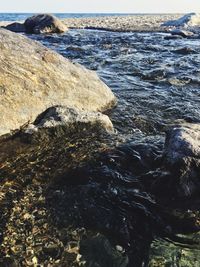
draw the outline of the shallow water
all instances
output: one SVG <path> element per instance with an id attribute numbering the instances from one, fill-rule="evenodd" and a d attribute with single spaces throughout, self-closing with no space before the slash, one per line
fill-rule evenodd
<path id="1" fill-rule="evenodd" d="M 200 122 L 200 52 L 199 39 L 188 39 L 166 40 L 163 38 L 168 34 L 152 33 L 118 33 L 101 31 L 81 30 L 72 30 L 67 33 L 62 35 L 32 35 L 30 37 L 41 42 L 74 62 L 82 64 L 91 70 L 95 70 L 104 81 L 113 91 L 118 96 L 118 104 L 116 108 L 109 113 L 115 127 L 118 131 L 118 134 L 125 139 L 132 137 L 139 140 L 141 137 L 154 135 L 157 140 L 162 142 L 163 134 L 167 127 L 179 120 L 186 120 L 190 122 Z M 150 266 L 199 266 L 200 259 L 199 252 L 199 247 L 194 249 L 188 248 L 182 248 L 182 246 L 161 240 L 156 240 L 152 245 Z"/>
<path id="2" fill-rule="evenodd" d="M 54 138 L 43 132 L 32 144 L 19 132 L 6 142 L 0 140 L 2 167 L 1 171 L 2 193 L 9 205 L 0 203 L 2 210 L 1 228 L 10 230 L 5 235 L 3 246 L 9 249 L 10 243 L 15 240 L 14 235 L 18 233 L 18 242 L 22 249 L 18 258 L 23 261 L 23 238 L 30 234 L 13 223 L 18 219 L 24 227 L 24 219 L 20 212 L 12 213 L 12 204 L 17 211 L 23 205 L 32 214 L 32 204 L 35 209 L 45 209 L 54 222 L 49 224 L 54 229 L 52 236 L 56 238 L 54 230 L 58 231 L 70 217 L 72 221 L 76 220 L 89 227 L 93 226 L 96 230 L 108 233 L 123 244 L 136 266 L 146 266 L 148 259 L 148 248 L 153 238 L 150 253 L 150 266 L 193 266 L 198 267 L 200 262 L 199 253 L 199 234 L 177 236 L 176 233 L 187 233 L 193 229 L 189 223 L 195 215 L 194 211 L 198 210 L 199 200 L 195 203 L 175 202 L 164 196 L 165 206 L 152 188 L 147 187 L 156 180 L 156 175 L 162 177 L 162 173 L 158 170 L 164 142 L 164 133 L 167 127 L 178 120 L 200 121 L 200 94 L 199 90 L 200 74 L 199 69 L 200 59 L 199 55 L 200 49 L 198 39 L 165 40 L 166 34 L 154 33 L 117 33 L 100 31 L 80 30 L 73 30 L 63 35 L 28 35 L 32 38 L 55 50 L 75 63 L 81 63 L 91 70 L 95 70 L 114 92 L 118 98 L 118 106 L 113 110 L 108 112 L 117 131 L 115 136 L 98 136 L 100 130 L 88 128 L 80 125 L 71 132 L 63 134 L 64 129 L 60 128 Z M 22 194 L 30 201 L 31 205 L 23 204 L 20 199 Z M 38 203 L 38 193 L 45 201 L 42 207 Z M 45 254 L 47 262 L 49 256 Z M 40 260 L 41 255 L 36 255 Z M 167 237 L 172 240 L 163 239 Z"/>
<path id="3" fill-rule="evenodd" d="M 191 247 L 186 244 L 184 245 L 180 245 L 165 241 L 166 240 L 156 240 L 152 243 L 150 253 L 150 255 L 151 253 L 149 266 L 152 267 L 160 267 L 164 266 L 169 267 L 178 267 L 176 266 L 184 267 L 199 267 L 200 265 L 200 257 L 199 252 L 200 248 L 199 246 L 195 247 L 196 246 Z M 195 236 L 199 238 L 199 234 L 195 234 Z"/>
<path id="4" fill-rule="evenodd" d="M 166 40 L 163 38 L 168 34 L 152 33 L 117 33 L 100 31 L 80 30 L 72 30 L 65 34 L 61 35 L 32 35 L 31 38 L 38 40 L 74 62 L 82 64 L 91 70 L 95 70 L 104 81 L 113 91 L 118 96 L 118 106 L 109 114 L 119 135 L 126 139 L 132 138 L 138 140 L 142 137 L 149 136 L 153 136 L 162 143 L 163 134 L 166 128 L 178 120 L 196 121 L 200 122 L 200 54 L 199 39 L 188 39 Z M 194 249 L 186 248 L 184 249 L 177 244 L 160 240 L 156 240 L 152 245 L 151 254 L 151 266 L 199 266 L 200 259 L 198 251 L 199 247 Z M 140 142 L 145 142 L 145 138 Z"/>
<path id="5" fill-rule="evenodd" d="M 73 61 L 84 65 L 88 68 L 96 71 L 99 75 L 118 97 L 119 102 L 117 108 L 112 112 L 111 117 L 116 128 L 121 132 L 128 134 L 138 129 L 149 134 L 151 133 L 162 132 L 165 127 L 179 119 L 185 119 L 191 121 L 200 121 L 200 93 L 199 89 L 200 83 L 200 54 L 199 39 L 194 39 L 164 40 L 164 34 L 156 33 L 118 33 L 99 31 L 79 30 L 75 30 L 60 36 L 56 35 L 46 36 L 31 36 Z M 182 51 L 181 48 L 190 48 L 190 50 Z"/>

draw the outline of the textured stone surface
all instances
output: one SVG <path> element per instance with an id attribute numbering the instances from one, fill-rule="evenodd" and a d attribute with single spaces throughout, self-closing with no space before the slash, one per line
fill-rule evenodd
<path id="1" fill-rule="evenodd" d="M 10 130 L 18 128 L 28 121 L 33 121 L 36 116 L 48 108 L 55 105 L 65 105 L 89 111 L 103 111 L 112 107 L 116 104 L 116 99 L 111 91 L 98 77 L 95 72 L 88 70 L 77 64 L 73 64 L 68 60 L 38 43 L 18 34 L 0 28 L 0 47 L 1 51 L 0 58 L 0 111 L 1 117 L 0 134 L 8 133 Z"/>
<path id="2" fill-rule="evenodd" d="M 23 23 L 15 22 L 10 24 L 9 23 L 6 27 L 5 25 L 5 29 L 15 32 L 25 32 L 25 27 Z"/>
<path id="3" fill-rule="evenodd" d="M 181 36 L 185 38 L 187 37 L 191 37 L 195 34 L 193 32 L 177 29 L 173 29 L 175 30 L 170 31 L 171 34 L 177 36 L 177 35 Z"/>
<path id="4" fill-rule="evenodd" d="M 175 127 L 172 128 L 167 134 L 166 143 L 165 154 L 167 158 L 167 161 L 173 164 L 185 157 L 190 157 L 199 158 L 200 160 L 200 124 L 186 123 L 188 124 L 179 125 Z"/>
<path id="5" fill-rule="evenodd" d="M 62 33 L 67 31 L 67 26 L 60 21 L 59 19 L 54 16 L 50 14 L 38 14 L 40 15 L 35 15 L 31 17 L 27 18 L 24 24 L 25 28 L 25 31 L 28 33 L 33 33 L 37 34 L 44 33 Z"/>
<path id="6" fill-rule="evenodd" d="M 168 28 L 164 27 L 161 27 L 161 24 L 167 21 L 171 20 L 175 20 L 179 18 L 181 14 L 165 14 L 147 15 L 141 14 L 143 15 L 134 15 L 106 16 L 82 18 L 65 18 L 61 21 L 70 29 L 80 29 L 87 28 L 92 29 L 107 30 L 123 32 L 153 32 L 162 31 L 160 32 L 167 31 L 168 33 Z M 0 26 L 5 26 L 11 23 L 7 21 L 0 21 Z"/>
<path id="7" fill-rule="evenodd" d="M 165 147 L 164 154 L 164 159 L 167 166 L 170 170 L 174 178 L 177 183 L 177 192 L 179 196 L 186 197 L 200 192 L 200 124 L 188 123 L 184 123 L 186 124 L 176 126 L 169 130 L 167 134 Z"/>
<path id="8" fill-rule="evenodd" d="M 42 129 L 49 129 L 61 126 L 68 127 L 72 125 L 77 124 L 77 128 L 80 123 L 83 124 L 89 124 L 94 125 L 94 124 L 98 125 L 104 129 L 109 132 L 110 132 L 114 131 L 112 123 L 109 118 L 109 117 L 99 112 L 93 112 L 81 111 L 77 109 L 73 108 L 70 108 L 62 106 L 54 106 L 56 107 L 51 107 L 38 116 L 35 121 L 34 124 L 29 124 L 26 129 L 25 132 L 31 134 L 38 131 Z"/>

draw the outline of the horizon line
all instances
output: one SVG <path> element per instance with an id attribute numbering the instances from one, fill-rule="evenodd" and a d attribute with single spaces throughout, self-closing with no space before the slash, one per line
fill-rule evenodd
<path id="1" fill-rule="evenodd" d="M 1 10 L 0 14 L 12 13 L 17 14 L 26 14 L 41 13 L 48 14 L 46 13 L 68 14 L 182 14 L 198 13 L 194 11 L 186 12 L 58 12 L 52 11 L 54 12 L 46 11 L 37 11 L 29 12 L 31 11 L 26 12 L 26 11 L 21 12 L 17 11 L 8 11 L 2 12 Z"/>

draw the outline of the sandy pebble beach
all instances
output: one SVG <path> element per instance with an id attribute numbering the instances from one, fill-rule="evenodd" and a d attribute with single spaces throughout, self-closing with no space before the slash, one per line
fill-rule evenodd
<path id="1" fill-rule="evenodd" d="M 84 29 L 82 28 L 91 29 L 95 29 L 108 30 L 113 31 L 128 32 L 132 31 L 137 32 L 166 31 L 166 27 L 161 27 L 161 23 L 171 20 L 177 19 L 182 15 L 178 14 L 166 14 L 162 15 L 135 15 L 113 16 L 92 17 L 88 18 L 67 18 L 62 20 L 69 28 L 74 29 Z M 5 26 L 11 23 L 6 21 L 1 21 L 0 26 Z"/>
<path id="2" fill-rule="evenodd" d="M 114 31 L 130 32 L 131 31 L 145 32 L 154 31 L 161 31 L 165 30 L 165 28 L 160 26 L 163 22 L 176 19 L 180 17 L 180 15 L 176 14 L 169 14 L 167 15 L 140 15 L 118 16 L 99 17 L 93 18 L 76 18 L 64 19 L 63 22 L 70 28 L 79 28 L 98 29 Z"/>

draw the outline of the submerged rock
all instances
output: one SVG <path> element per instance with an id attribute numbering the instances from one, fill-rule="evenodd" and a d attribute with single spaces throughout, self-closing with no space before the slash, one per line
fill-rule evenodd
<path id="1" fill-rule="evenodd" d="M 175 40 L 183 38 L 182 36 L 178 35 L 168 35 L 163 38 L 166 40 Z"/>
<path id="2" fill-rule="evenodd" d="M 66 25 L 62 23 L 59 19 L 54 16 L 50 14 L 38 14 L 40 15 L 35 15 L 26 19 L 24 24 L 25 28 L 25 31 L 28 33 L 40 34 L 43 33 L 62 33 L 67 31 L 67 29 Z"/>
<path id="3" fill-rule="evenodd" d="M 144 80 L 157 80 L 165 78 L 166 74 L 166 70 L 164 69 L 154 69 L 154 70 L 144 73 L 142 76 Z"/>
<path id="4" fill-rule="evenodd" d="M 142 173 L 149 173 L 152 168 L 157 168 L 158 163 L 157 159 L 161 153 L 163 145 L 156 138 L 150 139 L 146 146 L 141 140 L 117 146 L 110 140 L 104 138 L 109 136 L 101 135 L 102 124 L 100 119 L 96 124 L 78 122 L 77 128 L 69 127 L 68 121 L 74 121 L 78 118 L 82 119 L 81 115 L 72 110 L 61 107 L 54 107 L 41 114 L 34 122 L 33 127 L 39 128 L 37 132 L 45 133 L 35 143 L 25 143 L 20 137 L 20 133 L 17 133 L 10 138 L 5 136 L 1 142 L 0 149 L 1 173 L 3 188 L 6 193 L 5 197 L 6 203 L 14 203 L 10 208 L 12 212 L 4 212 L 5 201 L 0 202 L 3 216 L 1 221 L 6 223 L 0 227 L 5 237 L 2 246 L 5 252 L 12 255 L 9 249 L 12 241 L 17 237 L 17 243 L 14 247 L 14 258 L 28 262 L 44 265 L 48 262 L 54 265 L 58 259 L 58 266 L 77 266 L 74 261 L 81 254 L 81 263 L 85 262 L 86 266 L 117 267 L 133 266 L 138 267 L 147 266 L 149 246 L 154 236 L 169 237 L 173 234 L 173 225 L 177 223 L 165 211 L 165 207 L 157 205 L 152 195 L 145 192 L 141 178 Z M 100 236 L 88 239 L 84 232 L 80 241 L 80 252 L 78 250 L 77 234 L 73 240 L 70 236 L 70 224 L 77 228 L 83 228 L 103 234 L 106 238 Z M 26 254 L 26 247 L 31 247 L 33 258 Z M 113 248 L 117 246 L 121 250 L 120 254 Z M 178 234 L 182 230 L 178 224 Z M 64 129 L 71 129 L 68 133 Z M 29 134 L 31 139 L 35 136 Z M 66 123 L 63 127 L 62 122 Z"/>
<path id="5" fill-rule="evenodd" d="M 188 14 L 187 14 L 176 20 L 171 20 L 163 23 L 162 26 L 167 26 L 167 27 L 171 26 L 178 27 L 182 27 L 199 26 L 200 24 L 200 14 L 194 13 L 190 13 Z"/>
<path id="6" fill-rule="evenodd" d="M 180 48 L 178 49 L 172 50 L 173 53 L 185 55 L 196 53 L 196 51 L 189 47 L 182 47 L 184 48 Z"/>
<path id="7" fill-rule="evenodd" d="M 104 236 L 99 234 L 99 235 L 94 236 L 94 237 L 81 240 L 80 245 L 80 253 L 84 255 L 82 257 L 86 262 L 85 267 L 93 266 L 104 267 L 127 267 L 128 265 L 128 258 L 126 255 L 122 255 L 122 253 L 121 253 L 110 244 L 109 240 L 104 237 Z"/>
<path id="8" fill-rule="evenodd" d="M 200 192 L 200 124 L 190 123 L 192 124 L 186 123 L 188 124 L 179 125 L 169 130 L 167 134 L 164 153 L 164 160 L 166 165 L 170 170 L 174 179 L 178 181 L 177 188 L 177 192 L 179 196 L 187 197 L 196 194 Z"/>
<path id="9" fill-rule="evenodd" d="M 173 29 L 175 30 L 170 31 L 171 34 L 177 36 L 178 35 L 184 38 L 190 37 L 194 35 L 194 33 L 190 31 L 188 31 L 177 29 Z"/>
<path id="10" fill-rule="evenodd" d="M 1 50 L 0 63 L 1 67 L 0 76 L 0 108 L 1 118 L 0 135 L 7 133 L 11 130 L 19 128 L 23 124 L 34 120 L 36 116 L 51 106 L 58 105 L 65 105 L 88 111 L 103 111 L 112 107 L 116 104 L 116 98 L 109 88 L 99 79 L 95 72 L 90 71 L 79 65 L 73 63 L 56 53 L 48 49 L 40 44 L 25 37 L 11 32 L 4 29 L 0 29 L 0 44 Z"/>

